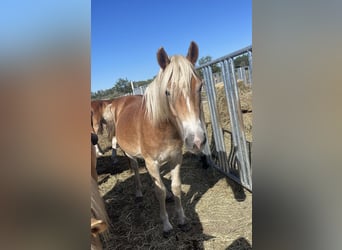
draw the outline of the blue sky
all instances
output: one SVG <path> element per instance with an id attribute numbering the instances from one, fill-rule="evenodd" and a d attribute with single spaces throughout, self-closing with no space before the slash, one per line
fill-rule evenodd
<path id="1" fill-rule="evenodd" d="M 200 53 L 199 58 L 209 55 L 215 59 L 252 44 L 252 1 L 214 0 L 143 0 L 97 0 L 93 0 L 91 8 L 91 91 L 111 88 L 119 78 L 126 78 L 133 81 L 145 80 L 153 77 L 160 71 L 156 59 L 156 52 L 162 45 L 170 56 L 174 54 L 186 54 L 189 45 L 192 40 L 198 44 Z"/>

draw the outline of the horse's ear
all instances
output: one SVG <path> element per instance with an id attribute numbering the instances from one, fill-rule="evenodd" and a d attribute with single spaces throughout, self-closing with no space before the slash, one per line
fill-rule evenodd
<path id="1" fill-rule="evenodd" d="M 157 55 L 157 57 L 158 63 L 163 70 L 167 67 L 166 66 L 170 63 L 170 60 L 168 56 L 163 47 L 162 47 L 158 50 Z"/>
<path id="2" fill-rule="evenodd" d="M 198 45 L 194 42 L 192 41 L 190 44 L 190 46 L 188 50 L 187 58 L 194 66 L 198 58 L 199 52 Z"/>

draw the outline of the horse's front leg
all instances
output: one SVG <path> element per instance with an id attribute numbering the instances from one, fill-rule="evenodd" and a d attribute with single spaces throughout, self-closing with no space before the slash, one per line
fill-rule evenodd
<path id="1" fill-rule="evenodd" d="M 180 153 L 171 163 L 170 161 L 171 173 L 171 177 L 172 181 L 171 186 L 175 201 L 175 207 L 178 217 L 178 224 L 181 229 L 181 230 L 186 231 L 190 230 L 190 224 L 186 221 L 187 219 L 184 213 L 184 212 L 181 201 L 181 186 L 180 169 L 182 161 L 182 156 Z"/>
<path id="2" fill-rule="evenodd" d="M 145 159 L 145 161 L 146 167 L 154 182 L 155 186 L 155 192 L 160 205 L 160 217 L 162 221 L 163 225 L 163 233 L 166 238 L 171 232 L 173 228 L 169 221 L 168 215 L 166 209 L 165 201 L 166 195 L 166 189 L 162 181 L 159 170 L 159 167 L 156 161 L 154 161 L 151 159 Z"/>

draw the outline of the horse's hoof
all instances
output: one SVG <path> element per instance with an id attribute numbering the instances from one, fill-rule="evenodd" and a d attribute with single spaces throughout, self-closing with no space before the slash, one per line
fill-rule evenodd
<path id="1" fill-rule="evenodd" d="M 181 231 L 186 232 L 190 231 L 191 229 L 192 228 L 190 223 L 186 223 L 182 224 L 178 224 L 178 228 L 179 227 Z"/>
<path id="2" fill-rule="evenodd" d="M 135 201 L 136 204 L 144 202 L 143 201 L 143 197 L 137 197 L 136 196 Z"/>
<path id="3" fill-rule="evenodd" d="M 168 238 L 172 235 L 173 231 L 172 229 L 168 231 L 163 231 L 163 236 L 164 238 Z"/>

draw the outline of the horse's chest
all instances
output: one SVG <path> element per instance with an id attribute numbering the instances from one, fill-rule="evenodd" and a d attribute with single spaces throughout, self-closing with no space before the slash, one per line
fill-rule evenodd
<path id="1" fill-rule="evenodd" d="M 164 164 L 172 159 L 177 158 L 181 153 L 181 148 L 172 146 L 174 147 L 165 147 L 161 148 L 161 149 L 156 156 L 156 161 L 160 164 L 158 165 L 162 165 Z"/>
<path id="2" fill-rule="evenodd" d="M 155 142 L 146 143 L 143 147 L 153 155 L 155 155 L 154 159 L 158 159 L 158 161 L 166 161 L 173 157 L 180 152 L 181 152 L 182 146 L 182 142 L 179 140 L 163 138 L 158 137 L 160 138 L 155 138 Z"/>

